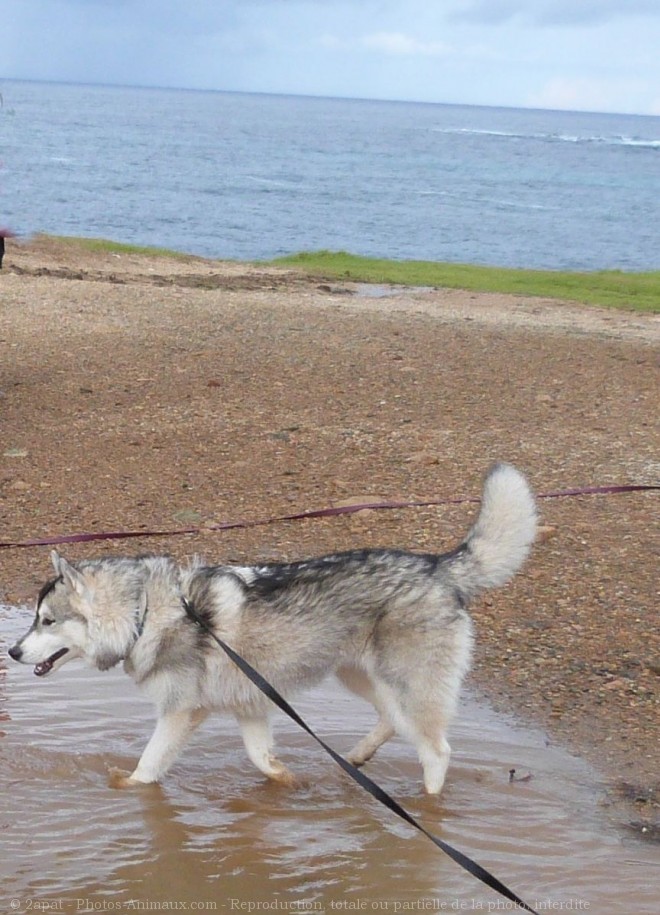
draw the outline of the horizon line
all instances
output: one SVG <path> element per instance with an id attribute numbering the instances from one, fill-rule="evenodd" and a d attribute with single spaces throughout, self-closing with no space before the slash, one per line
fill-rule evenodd
<path id="1" fill-rule="evenodd" d="M 489 104 L 469 102 L 443 101 L 432 101 L 417 99 L 399 99 L 384 97 L 369 97 L 358 95 L 331 95 L 320 93 L 312 93 L 199 87 L 132 83 L 84 81 L 68 79 L 54 79 L 0 76 L 0 82 L 33 83 L 51 85 L 74 86 L 110 89 L 132 89 L 150 91 L 168 91 L 267 96 L 271 97 L 311 99 L 333 101 L 346 101 L 437 106 L 505 110 L 535 111 L 555 113 L 625 116 L 647 118 L 659 118 L 660 114 L 645 113 L 629 111 L 612 111 L 576 108 L 558 108 L 505 104 Z"/>

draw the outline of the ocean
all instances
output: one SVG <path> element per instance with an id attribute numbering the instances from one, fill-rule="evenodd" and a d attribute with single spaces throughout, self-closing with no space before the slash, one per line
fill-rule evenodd
<path id="1" fill-rule="evenodd" d="M 655 117 L 269 95 L 4 81 L 0 85 L 0 224 L 24 235 L 36 232 L 108 238 L 135 244 L 160 246 L 221 259 L 268 259 L 304 250 L 340 250 L 383 258 L 432 260 L 531 268 L 660 270 L 660 118 Z"/>

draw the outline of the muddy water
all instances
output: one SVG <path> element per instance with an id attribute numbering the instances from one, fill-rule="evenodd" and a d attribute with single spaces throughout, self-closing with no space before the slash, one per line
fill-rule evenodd
<path id="1" fill-rule="evenodd" d="M 266 784 L 246 760 L 232 720 L 215 718 L 201 730 L 162 784 L 134 791 L 111 791 L 106 784 L 108 766 L 132 767 L 149 735 L 153 711 L 119 669 L 100 675 L 73 662 L 46 680 L 37 680 L 29 667 L 2 661 L 0 668 L 0 848 L 0 908 L 1 912 L 262 911 L 326 912 L 511 911 L 513 906 L 475 881 L 432 845 L 355 787 L 317 746 L 285 720 L 277 728 L 282 757 L 307 783 L 291 791 Z M 583 911 L 625 915 L 657 912 L 660 887 L 657 849 L 616 834 L 600 813 L 594 775 L 582 762 L 547 746 L 543 733 L 520 729 L 467 698 L 453 733 L 454 758 L 442 799 L 425 798 L 413 751 L 404 743 L 392 740 L 367 771 L 430 829 L 481 862 L 540 911 Z M 373 720 L 370 710 L 331 683 L 296 703 L 300 711 L 338 750 L 346 750 Z M 1 654 L 30 621 L 28 613 L 0 607 Z M 534 778 L 509 784 L 509 768 Z"/>

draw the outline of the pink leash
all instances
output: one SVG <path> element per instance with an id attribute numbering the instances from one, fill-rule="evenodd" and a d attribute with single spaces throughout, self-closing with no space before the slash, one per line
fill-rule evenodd
<path id="1" fill-rule="evenodd" d="M 479 503 L 480 499 L 473 497 L 401 502 L 397 501 L 368 502 L 347 506 L 328 507 L 262 519 L 230 521 L 201 526 L 166 530 L 112 531 L 65 534 L 19 541 L 0 541 L 0 549 L 14 549 L 109 540 L 152 537 L 165 537 L 240 529 L 271 525 L 284 522 L 323 518 L 355 513 L 366 510 L 405 509 L 410 508 L 429 507 L 450 504 Z M 560 498 L 593 495 L 607 495 L 660 490 L 660 485 L 648 484 L 619 485 L 582 487 L 537 494 L 538 499 Z"/>

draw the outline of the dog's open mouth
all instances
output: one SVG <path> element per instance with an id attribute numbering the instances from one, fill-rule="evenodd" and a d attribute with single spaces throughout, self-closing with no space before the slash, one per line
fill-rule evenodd
<path id="1" fill-rule="evenodd" d="M 60 649 L 44 661 L 37 664 L 34 668 L 34 674 L 41 677 L 49 673 L 52 669 L 56 661 L 65 655 L 70 650 L 65 647 Z"/>

